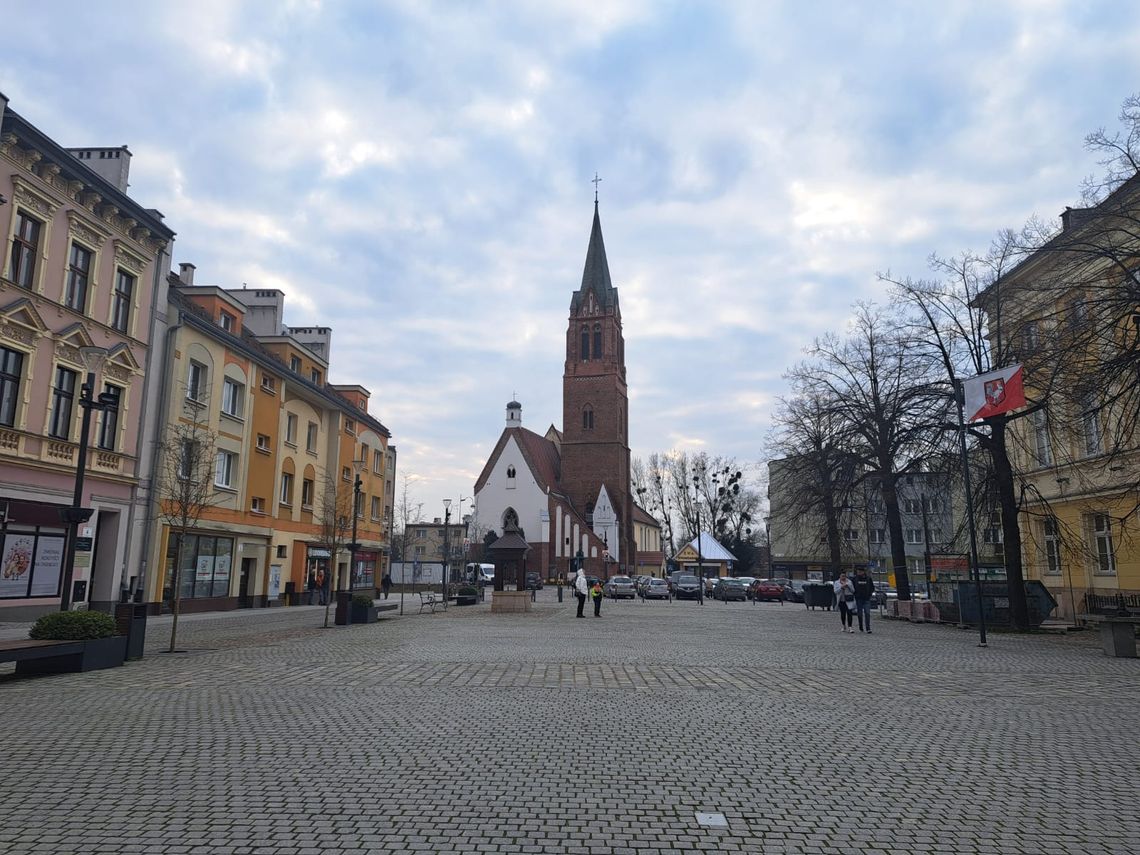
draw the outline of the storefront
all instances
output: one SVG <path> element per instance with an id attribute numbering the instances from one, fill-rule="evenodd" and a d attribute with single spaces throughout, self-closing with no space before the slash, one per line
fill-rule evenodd
<path id="1" fill-rule="evenodd" d="M 173 588 L 176 578 L 179 591 L 181 612 L 196 612 L 218 610 L 236 607 L 236 600 L 230 592 L 234 554 L 234 537 L 196 532 L 181 537 L 175 532 L 168 532 L 162 601 L 169 606 L 173 601 Z"/>
<path id="2" fill-rule="evenodd" d="M 380 552 L 368 550 L 357 550 L 355 557 L 355 565 L 353 569 L 352 589 L 359 591 L 376 588 L 377 568 L 380 561 Z"/>
<path id="3" fill-rule="evenodd" d="M 0 598 L 5 606 L 34 605 L 46 598 L 59 600 L 67 531 L 61 522 L 59 514 L 60 506 L 44 503 L 13 500 L 0 501 Z M 90 551 L 90 538 L 86 545 Z"/>

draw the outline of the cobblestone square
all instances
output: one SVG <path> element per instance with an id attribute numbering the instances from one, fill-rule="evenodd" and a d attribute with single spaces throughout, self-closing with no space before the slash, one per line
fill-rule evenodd
<path id="1" fill-rule="evenodd" d="M 20 680 L 1 665 L 0 853 L 229 853 L 247 855 L 390 852 L 648 853 L 712 851 L 771 853 L 1134 853 L 1140 850 L 1140 661 L 1104 658 L 1094 634 L 1013 636 L 994 633 L 983 650 L 970 630 L 878 620 L 873 635 L 841 635 L 835 615 L 788 604 L 605 602 L 600 619 L 575 620 L 573 602 L 557 603 L 549 587 L 529 615 L 492 615 L 487 604 L 421 616 L 412 605 L 374 625 L 322 629 L 323 608 L 300 608 L 187 617 L 180 626 L 180 654 L 164 654 L 170 619 L 150 620 L 146 659 L 111 671 Z M 702 827 L 697 812 L 722 813 L 728 827 Z"/>

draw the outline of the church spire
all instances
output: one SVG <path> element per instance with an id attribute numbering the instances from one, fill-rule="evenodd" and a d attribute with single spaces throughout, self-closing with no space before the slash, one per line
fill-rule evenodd
<path id="1" fill-rule="evenodd" d="M 571 308 L 576 313 L 582 300 L 591 292 L 595 295 L 598 305 L 604 308 L 616 302 L 616 293 L 611 280 L 601 227 L 597 201 L 595 199 L 595 208 L 591 232 L 580 289 L 573 296 Z"/>

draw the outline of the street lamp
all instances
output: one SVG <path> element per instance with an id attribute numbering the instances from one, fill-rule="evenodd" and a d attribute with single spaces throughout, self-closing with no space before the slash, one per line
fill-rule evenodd
<path id="1" fill-rule="evenodd" d="M 361 492 L 362 482 L 361 473 L 367 465 L 367 460 L 353 460 L 352 465 L 354 472 L 352 522 L 352 537 L 349 545 L 350 555 L 349 581 L 348 590 L 351 599 L 354 587 L 355 576 L 358 570 L 357 561 L 357 553 L 359 546 L 357 539 L 357 521 L 361 505 Z"/>
<path id="2" fill-rule="evenodd" d="M 693 476 L 694 488 L 694 504 L 696 523 L 696 536 L 698 556 L 698 603 L 703 605 L 703 594 L 705 582 L 703 571 L 703 558 L 701 536 L 699 478 L 698 474 Z"/>
<path id="3" fill-rule="evenodd" d="M 443 502 L 445 507 L 444 530 L 443 557 L 443 562 L 441 576 L 441 590 L 443 602 L 446 604 L 447 600 L 447 579 L 449 556 L 449 527 L 451 499 L 444 499 Z"/>
<path id="4" fill-rule="evenodd" d="M 72 605 L 74 566 L 79 525 L 90 519 L 94 512 L 92 508 L 83 507 L 82 503 L 91 415 L 92 411 L 116 411 L 118 407 L 118 395 L 111 393 L 94 394 L 95 384 L 95 372 L 101 367 L 107 356 L 107 350 L 96 346 L 86 346 L 79 348 L 81 358 L 87 371 L 86 377 L 80 391 L 79 404 L 83 412 L 81 425 L 75 486 L 72 506 L 60 509 L 60 518 L 69 528 L 67 550 L 64 565 L 61 600 L 61 611 L 68 611 Z"/>

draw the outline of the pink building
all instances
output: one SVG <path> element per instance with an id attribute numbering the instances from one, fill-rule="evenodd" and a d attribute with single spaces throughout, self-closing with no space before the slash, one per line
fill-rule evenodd
<path id="1" fill-rule="evenodd" d="M 126 195 L 130 153 L 126 148 L 64 149 L 7 107 L 7 99 L 0 94 L 0 234 L 4 239 L 0 271 L 0 621 L 20 619 L 59 608 L 67 532 L 59 512 L 73 503 L 83 410 L 79 400 L 91 359 L 96 362 L 94 396 L 117 401 L 117 407 L 92 414 L 85 482 L 81 505 L 95 510 L 76 538 L 74 601 L 102 609 L 136 585 L 141 566 L 129 532 L 145 528 L 145 505 L 138 494 L 147 453 L 140 435 L 150 396 L 144 386 L 150 346 L 156 327 L 154 293 L 163 294 L 173 234 L 157 211 L 145 209 Z"/>

